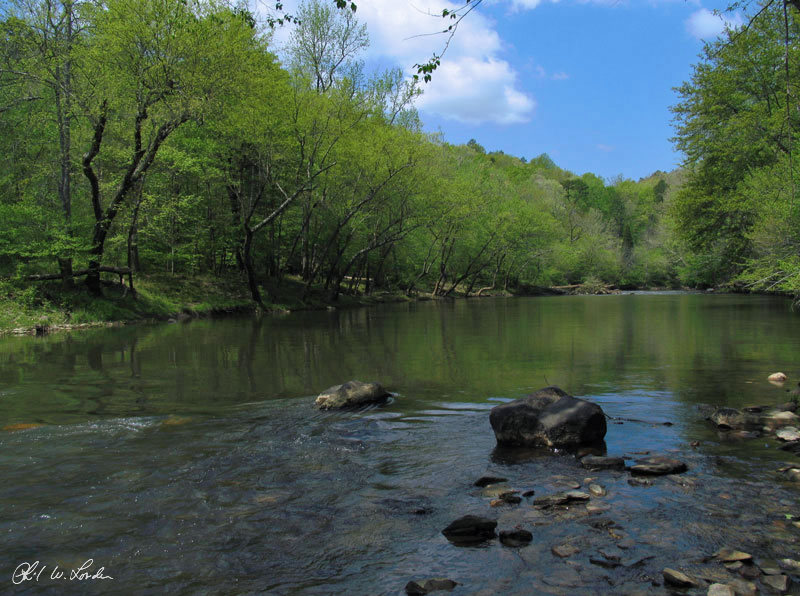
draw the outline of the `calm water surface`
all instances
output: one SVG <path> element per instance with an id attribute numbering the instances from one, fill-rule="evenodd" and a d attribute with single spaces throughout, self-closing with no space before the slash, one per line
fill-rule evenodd
<path id="1" fill-rule="evenodd" d="M 471 300 L 390 305 L 366 309 L 96 330 L 44 338 L 0 338 L 0 592 L 366 594 L 402 594 L 407 581 L 445 575 L 459 582 L 459 594 L 587 594 L 668 593 L 653 583 L 666 565 L 725 580 L 731 573 L 702 559 L 724 545 L 746 550 L 762 561 L 800 557 L 800 532 L 786 517 L 800 513 L 798 488 L 780 480 L 775 469 L 799 459 L 779 450 L 772 439 L 733 441 L 710 429 L 701 406 L 786 402 L 786 390 L 766 383 L 766 375 L 779 370 L 800 378 L 800 317 L 785 300 L 764 297 L 658 294 L 618 296 Z M 471 485 L 486 473 L 508 477 L 510 487 L 546 495 L 590 476 L 569 456 L 497 451 L 488 419 L 489 408 L 549 384 L 598 402 L 612 419 L 606 439 L 608 454 L 635 458 L 642 450 L 679 457 L 691 466 L 683 485 L 661 477 L 650 487 L 629 486 L 625 472 L 591 473 L 609 494 L 591 501 L 609 509 L 590 516 L 582 506 L 558 514 L 534 510 L 528 500 L 515 507 L 489 508 L 490 494 Z M 513 550 L 494 541 L 480 547 L 454 547 L 439 533 L 450 521 L 468 512 L 498 518 L 498 530 L 520 526 L 534 532 L 533 544 Z M 312 407 L 314 396 L 326 387 L 351 379 L 379 380 L 397 395 L 388 405 L 356 412 L 320 413 Z M 52 569 L 74 569 L 91 557 L 114 580 L 77 582 L 49 579 Z M 47 568 L 38 579 L 14 587 L 10 579 L 19 563 L 38 561 Z M 617 549 L 624 564 L 612 570 L 589 562 L 603 549 Z M 552 555 L 549 548 L 567 542 L 582 550 L 566 561 Z"/>

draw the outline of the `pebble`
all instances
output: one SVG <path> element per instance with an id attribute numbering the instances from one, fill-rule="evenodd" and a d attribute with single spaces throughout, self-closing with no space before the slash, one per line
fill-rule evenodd
<path id="1" fill-rule="evenodd" d="M 598 497 L 602 497 L 608 494 L 607 493 L 606 489 L 600 485 L 592 483 L 588 486 L 588 490 L 593 496 Z"/>
<path id="2" fill-rule="evenodd" d="M 726 584 L 716 583 L 710 585 L 706 596 L 735 596 L 735 592 L 732 587 Z"/>
<path id="3" fill-rule="evenodd" d="M 551 552 L 555 555 L 562 558 L 566 558 L 571 556 L 580 552 L 581 550 L 574 546 L 567 544 L 562 545 L 551 547 Z"/>

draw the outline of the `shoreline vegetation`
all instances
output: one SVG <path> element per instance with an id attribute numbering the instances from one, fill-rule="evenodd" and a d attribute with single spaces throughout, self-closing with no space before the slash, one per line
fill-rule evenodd
<path id="1" fill-rule="evenodd" d="M 640 288 L 710 288 L 800 295 L 800 200 L 795 200 L 800 171 L 793 158 L 800 121 L 789 108 L 798 92 L 797 77 L 789 77 L 800 57 L 795 9 L 785 14 L 777 3 L 764 7 L 750 27 L 707 45 L 673 108 L 677 148 L 686 156 L 681 168 L 633 180 L 565 170 L 545 153 L 516 156 L 487 149 L 474 139 L 458 146 L 425 130 L 414 102 L 424 89 L 399 68 L 369 72 L 363 59 L 369 45 L 366 26 L 353 13 L 321 0 L 302 2 L 285 48 L 274 46 L 268 25 L 247 9 L 213 1 L 110 0 L 103 2 L 11 2 L 0 10 L 5 37 L 0 56 L 0 270 L 0 329 L 45 329 L 120 321 L 179 318 L 256 309 L 262 311 L 322 308 L 417 297 L 529 293 L 533 287 L 573 293 L 601 293 Z M 758 72 L 776 73 L 764 82 Z"/>
<path id="2" fill-rule="evenodd" d="M 403 302 L 501 297 L 527 297 L 622 294 L 635 291 L 702 291 L 684 287 L 620 287 L 600 282 L 550 286 L 521 285 L 512 289 L 495 289 L 467 294 L 462 287 L 445 297 L 437 296 L 429 291 L 406 292 L 382 290 L 367 294 L 360 292 L 339 295 L 334 301 L 322 288 L 307 295 L 300 279 L 286 278 L 263 289 L 272 299 L 262 308 L 255 304 L 239 277 L 218 278 L 175 275 L 137 276 L 135 297 L 124 285 L 105 281 L 103 297 L 90 296 L 80 285 L 66 292 L 59 281 L 50 281 L 27 288 L 6 289 L 0 296 L 0 337 L 14 335 L 44 335 L 55 332 L 135 324 L 184 322 L 191 320 L 260 312 L 267 314 L 287 314 L 298 311 L 355 308 L 395 302 Z M 706 288 L 706 292 L 749 293 L 741 287 Z M 774 292 L 769 294 L 792 297 L 784 293 Z"/>

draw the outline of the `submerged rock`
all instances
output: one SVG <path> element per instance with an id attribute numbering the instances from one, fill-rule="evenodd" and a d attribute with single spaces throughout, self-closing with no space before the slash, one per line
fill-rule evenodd
<path id="1" fill-rule="evenodd" d="M 590 500 L 590 495 L 584 492 L 575 490 L 571 490 L 541 497 L 534 500 L 534 506 L 538 509 L 545 509 L 557 506 L 564 506 L 574 502 L 584 502 Z"/>
<path id="2" fill-rule="evenodd" d="M 517 547 L 529 544 L 532 540 L 533 536 L 531 532 L 521 529 L 513 529 L 515 530 L 501 531 L 499 535 L 500 542 L 506 546 Z"/>
<path id="3" fill-rule="evenodd" d="M 495 433 L 498 444 L 519 447 L 541 446 L 553 448 L 560 447 L 576 447 L 599 442 L 604 438 L 607 429 L 605 415 L 599 405 L 585 400 L 573 397 L 557 387 L 546 387 L 524 398 L 496 406 L 490 412 L 490 423 Z"/>
<path id="4" fill-rule="evenodd" d="M 663 475 L 683 473 L 688 469 L 686 464 L 678 460 L 661 456 L 653 456 L 637 460 L 635 465 L 630 468 L 631 473 L 635 475 Z"/>
<path id="5" fill-rule="evenodd" d="M 726 584 L 719 583 L 715 583 L 710 585 L 706 596 L 735 596 L 735 592 L 733 588 Z"/>
<path id="6" fill-rule="evenodd" d="M 785 575 L 772 575 L 761 578 L 762 583 L 771 588 L 779 593 L 784 593 L 789 590 L 790 582 L 790 578 Z"/>
<path id="7" fill-rule="evenodd" d="M 431 578 L 420 583 L 416 581 L 411 581 L 406 585 L 405 589 L 407 596 L 421 596 L 436 591 L 451 591 L 459 584 L 456 582 L 446 578 Z"/>
<path id="8" fill-rule="evenodd" d="M 766 429 L 775 430 L 783 427 L 792 426 L 796 426 L 800 421 L 800 417 L 789 411 L 780 411 L 774 410 L 765 415 L 762 421 Z"/>
<path id="9" fill-rule="evenodd" d="M 354 408 L 385 401 L 391 395 L 378 383 L 364 383 L 353 379 L 341 385 L 332 386 L 321 393 L 316 399 L 315 404 L 318 408 L 323 409 Z"/>
<path id="10" fill-rule="evenodd" d="M 747 419 L 744 413 L 734 408 L 724 407 L 719 407 L 711 415 L 709 419 L 719 428 L 726 429 L 741 429 L 745 427 Z"/>
<path id="11" fill-rule="evenodd" d="M 509 479 L 505 478 L 492 476 L 483 476 L 474 482 L 474 486 L 479 487 L 486 487 L 492 484 L 497 484 L 502 483 L 507 481 Z"/>
<path id="12" fill-rule="evenodd" d="M 442 531 L 443 535 L 454 544 L 465 545 L 483 542 L 496 536 L 495 529 L 498 523 L 493 520 L 473 515 L 467 515 L 455 520 Z"/>
<path id="13" fill-rule="evenodd" d="M 611 469 L 624 470 L 625 466 L 625 460 L 620 457 L 608 457 L 591 455 L 587 455 L 580 460 L 581 465 L 585 468 L 592 470 Z"/>
<path id="14" fill-rule="evenodd" d="M 567 544 L 552 547 L 551 552 L 555 555 L 561 558 L 567 558 L 571 556 L 580 552 L 580 549 L 572 545 Z"/>

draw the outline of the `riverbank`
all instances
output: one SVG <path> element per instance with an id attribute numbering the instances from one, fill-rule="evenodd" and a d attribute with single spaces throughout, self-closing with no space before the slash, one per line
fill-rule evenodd
<path id="1" fill-rule="evenodd" d="M 135 278 L 136 297 L 120 284 L 109 284 L 104 287 L 102 297 L 92 297 L 81 283 L 66 291 L 58 281 L 49 282 L 23 287 L 0 282 L 0 335 L 25 335 L 97 327 L 220 316 L 256 312 L 256 307 L 240 278 L 236 276 L 225 277 L 166 275 L 140 275 Z M 313 289 L 305 296 L 304 285 L 297 279 L 285 278 L 279 284 L 273 283 L 264 288 L 266 306 L 270 312 L 280 312 L 366 306 L 380 303 L 430 299 L 425 293 L 411 298 L 400 292 L 377 292 L 370 295 L 340 295 L 335 302 L 320 289 Z"/>
<path id="2" fill-rule="evenodd" d="M 171 275 L 137 275 L 135 297 L 122 285 L 110 283 L 103 288 L 103 297 L 92 297 L 81 283 L 66 291 L 58 280 L 26 286 L 17 286 L 7 282 L 0 282 L 0 335 L 30 335 L 99 327 L 222 316 L 255 312 L 257 309 L 240 278 L 236 275 L 221 277 Z M 271 283 L 263 288 L 268 312 L 281 313 L 297 311 L 360 307 L 384 303 L 443 299 L 421 290 L 410 296 L 401 291 L 378 291 L 368 295 L 341 294 L 335 302 L 322 288 L 314 288 L 306 295 L 304 284 L 298 278 L 286 277 L 279 283 Z M 477 294 L 471 293 L 470 298 L 501 296 L 537 296 L 622 294 L 631 291 L 663 291 L 677 289 L 660 287 L 632 288 L 589 282 L 564 286 L 547 287 L 522 284 L 512 293 L 501 289 Z M 741 288 L 720 288 L 708 291 L 741 292 Z M 447 298 L 466 298 L 462 291 Z M 689 287 L 677 290 L 692 291 Z"/>

